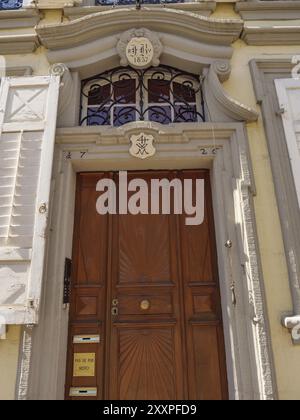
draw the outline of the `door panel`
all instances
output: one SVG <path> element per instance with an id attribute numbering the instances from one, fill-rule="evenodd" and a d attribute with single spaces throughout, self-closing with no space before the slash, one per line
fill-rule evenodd
<path id="1" fill-rule="evenodd" d="M 171 276 L 170 238 L 170 229 L 168 216 L 147 215 L 125 215 L 119 217 L 119 241 L 118 245 L 119 255 L 119 270 L 118 283 L 123 285 L 147 283 L 155 283 L 170 282 Z"/>
<path id="2" fill-rule="evenodd" d="M 108 216 L 99 216 L 96 211 L 96 202 L 99 194 L 96 190 L 96 183 L 101 179 L 108 176 L 109 174 L 101 173 L 96 176 L 93 174 L 88 174 L 78 177 L 77 192 L 75 227 L 75 236 L 73 260 L 75 262 L 74 271 L 74 277 L 77 285 L 103 285 L 106 283 L 107 269 L 107 257 L 108 249 L 107 245 L 108 225 Z"/>
<path id="3" fill-rule="evenodd" d="M 171 400 L 177 398 L 176 386 L 175 335 L 174 326 L 140 324 L 132 328 L 117 327 L 119 350 L 119 369 L 118 376 L 120 381 L 117 398 L 123 400 L 127 400 L 154 399 L 160 399 Z"/>
<path id="4" fill-rule="evenodd" d="M 82 399 L 83 397 L 70 397 L 70 388 L 77 388 L 97 388 L 97 396 L 87 396 L 83 393 L 84 399 L 104 399 L 104 368 L 105 346 L 107 293 L 108 245 L 108 232 L 109 220 L 108 216 L 99 216 L 96 211 L 96 203 L 98 195 L 96 191 L 96 182 L 111 174 L 99 173 L 95 174 L 85 174 L 79 175 L 77 181 L 76 205 L 74 235 L 72 281 L 72 287 L 70 311 L 69 353 L 67 367 L 66 398 L 75 399 Z M 95 353 L 95 377 L 74 377 L 74 354 L 81 354 L 83 360 L 86 354 Z M 98 336 L 100 343 L 90 343 L 84 341 L 78 344 L 73 343 L 75 337 L 80 335 L 87 336 Z"/>
<path id="5" fill-rule="evenodd" d="M 222 370 L 220 365 L 221 363 L 219 353 L 218 326 L 210 325 L 192 324 L 191 330 L 192 353 L 194 356 L 191 360 L 191 372 L 194 372 L 195 389 L 191 389 L 190 396 L 191 399 L 202 400 L 215 400 L 222 399 L 222 380 L 221 376 Z"/>
<path id="6" fill-rule="evenodd" d="M 97 387 L 97 395 L 83 397 L 90 399 L 150 400 L 203 399 L 223 399 L 227 397 L 226 374 L 218 278 L 209 174 L 206 170 L 185 171 L 133 172 L 128 174 L 128 181 L 133 178 L 142 178 L 150 187 L 151 179 L 205 179 L 205 218 L 201 226 L 185 226 L 185 215 L 120 215 L 100 216 L 96 211 L 96 201 L 99 195 L 96 191 L 96 184 L 103 177 L 111 177 L 118 185 L 118 173 L 79 174 L 78 179 L 73 259 L 74 263 L 68 360 L 68 378 L 66 388 L 66 398 L 82 400 L 82 396 L 69 397 L 70 387 L 86 387 L 93 393 Z M 86 334 L 101 336 L 99 343 L 73 343 L 75 336 Z M 95 376 L 74 376 L 81 369 Z M 89 357 L 90 365 L 80 366 L 81 361 Z"/>
<path id="7" fill-rule="evenodd" d="M 209 175 L 209 171 L 194 171 L 190 170 L 179 173 L 181 180 L 203 178 L 205 183 L 204 221 L 201 225 L 189 226 L 185 224 L 185 215 L 180 216 L 180 237 L 179 241 L 182 266 L 182 272 L 184 296 L 185 303 L 184 307 L 186 322 L 186 343 L 188 354 L 189 399 L 221 399 L 226 396 L 226 384 L 223 380 L 225 369 L 225 364 L 223 340 L 219 338 L 219 330 L 221 326 L 221 308 L 218 281 L 214 227 Z"/>
<path id="8" fill-rule="evenodd" d="M 184 398 L 184 391 L 182 381 L 177 381 L 176 377 L 183 371 L 183 350 L 180 325 L 179 284 L 177 261 L 176 234 L 176 218 L 168 215 L 128 215 L 115 216 L 113 220 L 114 228 L 112 265 L 119 268 L 114 271 L 112 281 L 112 298 L 118 300 L 118 315 L 112 317 L 112 328 L 111 339 L 113 343 L 110 347 L 112 365 L 117 367 L 111 377 L 109 395 L 115 399 L 171 399 Z M 143 178 L 149 186 L 151 182 L 151 173 L 130 173 L 127 180 L 136 177 Z M 155 178 L 164 178 L 169 176 L 168 172 L 155 173 Z"/>

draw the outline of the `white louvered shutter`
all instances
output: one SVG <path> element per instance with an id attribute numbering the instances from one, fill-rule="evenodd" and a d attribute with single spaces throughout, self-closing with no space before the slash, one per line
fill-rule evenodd
<path id="1" fill-rule="evenodd" d="M 296 188 L 299 206 L 300 208 L 300 80 L 294 79 L 277 79 L 275 83 L 277 93 L 280 107 L 283 111 L 282 118 L 288 150 Z"/>
<path id="2" fill-rule="evenodd" d="M 0 324 L 29 324 L 37 322 L 43 272 L 51 176 L 54 149 L 59 87 L 59 78 L 54 76 L 37 77 L 7 78 L 1 79 L 0 94 Z"/>

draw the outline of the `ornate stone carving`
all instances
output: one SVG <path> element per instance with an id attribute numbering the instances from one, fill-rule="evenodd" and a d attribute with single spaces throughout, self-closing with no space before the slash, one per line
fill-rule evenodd
<path id="1" fill-rule="evenodd" d="M 49 74 L 54 76 L 58 76 L 62 77 L 65 73 L 69 71 L 67 67 L 64 63 L 56 63 L 52 65 L 49 70 Z"/>
<path id="2" fill-rule="evenodd" d="M 152 66 L 158 66 L 160 63 L 160 57 L 163 50 L 163 47 L 157 34 L 145 28 L 134 29 L 124 32 L 119 39 L 117 45 L 117 50 L 120 56 L 120 62 L 121 66 L 126 66 L 130 64 L 134 67 L 145 68 Z M 135 55 L 136 59 L 133 59 Z"/>
<path id="3" fill-rule="evenodd" d="M 153 145 L 154 137 L 153 135 L 146 134 L 142 132 L 143 133 L 141 133 L 137 135 L 132 135 L 130 138 L 131 143 L 131 147 L 129 151 L 132 156 L 142 159 L 144 159 L 148 158 L 152 156 L 156 153 L 156 149 Z"/>
<path id="4" fill-rule="evenodd" d="M 27 325 L 23 327 L 22 335 L 22 339 L 20 353 L 20 359 L 18 368 L 17 381 L 18 385 L 17 390 L 17 400 L 24 400 L 28 399 L 28 384 L 30 372 L 31 365 L 32 351 L 33 327 L 33 325 Z"/>
<path id="5" fill-rule="evenodd" d="M 71 104 L 73 98 L 71 94 L 69 93 L 73 91 L 73 81 L 71 73 L 68 68 L 64 63 L 56 63 L 51 66 L 49 70 L 49 74 L 53 76 L 57 76 L 61 77 L 60 92 L 59 103 L 58 107 L 59 115 L 61 117 Z"/>
<path id="6" fill-rule="evenodd" d="M 217 75 L 220 81 L 221 82 L 222 82 L 226 81 L 229 77 L 231 70 L 230 62 L 226 60 L 215 60 L 212 64 L 211 66 Z"/>
<path id="7" fill-rule="evenodd" d="M 209 111 L 209 116 L 211 121 L 218 122 L 240 121 L 251 122 L 257 121 L 258 115 L 255 110 L 243 104 L 229 96 L 227 92 L 223 88 L 221 81 L 226 79 L 230 72 L 230 66 L 228 62 L 224 61 L 216 61 L 210 66 L 209 70 L 205 69 L 204 72 L 205 76 L 204 87 L 204 95 L 205 93 L 207 107 Z"/>

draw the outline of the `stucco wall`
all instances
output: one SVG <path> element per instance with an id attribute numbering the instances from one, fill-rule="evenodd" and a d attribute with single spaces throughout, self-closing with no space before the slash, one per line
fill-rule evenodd
<path id="1" fill-rule="evenodd" d="M 18 358 L 20 338 L 20 332 L 21 330 L 19 326 L 9 326 L 8 329 L 7 338 L 4 340 L 0 340 L 0 400 L 9 400 L 14 399 L 15 393 L 16 378 Z"/>
<path id="2" fill-rule="evenodd" d="M 289 286 L 286 262 L 275 194 L 270 165 L 269 157 L 261 114 L 258 122 L 250 124 L 247 127 L 251 154 L 257 191 L 257 195 L 254 200 L 259 241 L 265 285 L 268 312 L 271 330 L 271 334 L 279 396 L 280 399 L 300 399 L 300 347 L 292 345 L 290 333 L 281 326 L 281 317 L 283 313 L 292 309 L 292 304 Z M 281 48 L 283 54 L 300 54 L 300 47 L 247 47 L 242 41 L 238 41 L 234 45 L 235 49 L 232 61 L 232 71 L 230 79 L 224 85 L 226 90 L 237 99 L 259 110 L 256 106 L 250 73 L 248 64 L 251 58 L 266 57 L 280 53 Z"/>
<path id="3" fill-rule="evenodd" d="M 267 309 L 270 323 L 272 344 L 279 397 L 281 399 L 300 399 L 300 347 L 292 345 L 290 333 L 281 326 L 281 317 L 283 313 L 292 310 L 292 304 L 289 286 L 287 268 L 279 218 L 269 156 L 261 114 L 257 123 L 247 124 L 247 130 L 257 191 L 257 195 L 254 200 L 259 241 L 267 302 Z M 229 80 L 222 85 L 230 95 L 260 112 L 260 107 L 256 105 L 249 65 L 249 61 L 253 58 L 269 58 L 277 55 L 288 56 L 300 54 L 300 46 L 279 47 L 281 46 L 267 47 L 248 46 L 240 40 L 234 44 L 234 53 L 231 61 L 232 71 Z M 228 4 L 219 6 L 213 17 L 230 17 L 230 8 L 232 18 L 237 16 Z"/>

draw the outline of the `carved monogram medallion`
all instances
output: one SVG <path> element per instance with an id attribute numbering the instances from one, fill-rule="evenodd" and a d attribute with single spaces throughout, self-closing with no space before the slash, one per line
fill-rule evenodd
<path id="1" fill-rule="evenodd" d="M 148 38 L 143 37 L 137 38 L 139 37 L 133 37 L 129 42 L 126 48 L 126 56 L 128 60 L 129 64 L 135 67 L 143 68 L 151 65 L 153 59 L 154 53 L 154 48 L 151 42 Z"/>
<path id="2" fill-rule="evenodd" d="M 159 38 L 157 34 L 147 29 L 143 28 L 141 29 L 134 29 L 124 32 L 119 39 L 117 46 L 117 50 L 120 56 L 120 62 L 121 66 L 131 65 L 133 67 L 141 69 L 150 67 L 151 66 L 158 66 L 160 63 L 160 58 L 163 48 Z"/>
<path id="3" fill-rule="evenodd" d="M 148 134 L 142 133 L 141 133 L 137 135 L 132 135 L 130 139 L 131 143 L 131 146 L 129 151 L 132 156 L 142 159 L 146 159 L 156 154 L 156 150 L 153 144 L 154 138 L 153 136 Z"/>

